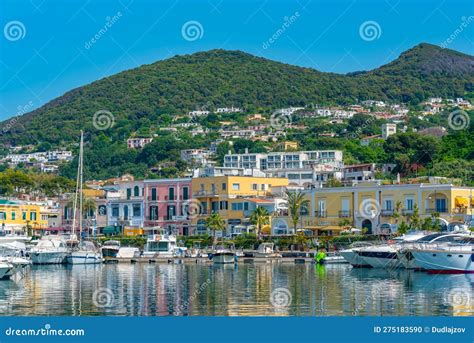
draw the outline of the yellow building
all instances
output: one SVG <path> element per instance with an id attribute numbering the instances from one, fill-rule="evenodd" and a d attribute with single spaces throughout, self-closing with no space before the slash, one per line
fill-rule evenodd
<path id="1" fill-rule="evenodd" d="M 391 185 L 359 184 L 358 186 L 350 187 L 318 188 L 304 192 L 310 203 L 309 215 L 301 218 L 300 228 L 313 231 L 317 235 L 333 235 L 344 229 L 342 224 L 362 229 L 367 229 L 367 233 L 387 233 L 396 229 L 393 225 L 407 220 L 417 206 L 421 220 L 436 213 L 444 226 L 454 222 L 465 223 L 474 212 L 474 188 L 456 186 L 448 184 L 401 184 Z M 280 217 L 272 221 L 272 232 L 292 232 L 288 217 Z"/>
<path id="2" fill-rule="evenodd" d="M 192 216 L 192 225 L 195 229 L 195 234 L 201 234 L 206 233 L 205 219 L 213 212 L 219 213 L 226 223 L 226 233 L 231 234 L 247 232 L 250 225 L 249 217 L 257 206 L 266 208 L 269 213 L 273 212 L 277 203 L 272 194 L 272 188 L 279 187 L 286 187 L 288 184 L 288 178 L 274 178 L 247 176 L 216 176 L 212 177 L 200 177 L 192 179 L 192 195 L 194 204 L 190 205 L 192 211 L 198 206 L 200 210 L 200 216 Z"/>
<path id="3" fill-rule="evenodd" d="M 42 206 L 38 204 L 27 203 L 19 201 L 12 201 L 4 199 L 0 199 L 0 230 L 8 234 L 20 231 L 26 232 L 27 226 L 33 229 L 43 229 L 48 227 L 48 218 L 42 215 Z"/>
<path id="4" fill-rule="evenodd" d="M 284 151 L 297 151 L 298 149 L 298 142 L 294 141 L 282 141 L 278 146 L 279 150 Z"/>

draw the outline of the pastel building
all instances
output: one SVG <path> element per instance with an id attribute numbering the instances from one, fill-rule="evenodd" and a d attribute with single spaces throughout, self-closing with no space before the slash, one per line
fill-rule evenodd
<path id="1" fill-rule="evenodd" d="M 182 235 L 190 235 L 190 223 L 187 209 L 189 205 L 191 197 L 191 178 L 178 178 L 174 179 L 165 179 L 147 180 L 143 181 L 144 187 L 144 227 L 154 227 L 159 226 L 169 231 Z"/>
<path id="2" fill-rule="evenodd" d="M 107 220 L 108 227 L 132 228 L 139 229 L 144 227 L 144 209 L 145 205 L 144 200 L 144 181 L 129 181 L 118 183 L 112 186 L 104 187 L 107 193 L 107 206 L 106 210 Z"/>
<path id="3" fill-rule="evenodd" d="M 310 208 L 307 215 L 303 216 L 297 228 L 312 231 L 316 236 L 323 235 L 334 235 L 342 230 L 341 221 L 346 221 L 350 225 L 359 229 L 365 228 L 368 233 L 376 234 L 396 231 L 396 225 L 403 221 L 407 222 L 417 206 L 419 215 L 422 220 L 436 214 L 445 225 L 452 223 L 462 223 L 470 221 L 474 212 L 474 188 L 456 186 L 449 184 L 404 184 L 382 185 L 370 183 L 361 184 L 351 187 L 319 188 L 305 191 L 306 197 L 310 202 Z M 282 216 L 272 221 L 272 233 L 278 233 L 290 232 L 292 229 L 288 216 Z"/>

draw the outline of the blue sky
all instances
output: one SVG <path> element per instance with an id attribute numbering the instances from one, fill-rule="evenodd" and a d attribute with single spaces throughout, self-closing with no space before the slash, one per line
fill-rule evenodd
<path id="1" fill-rule="evenodd" d="M 0 7 L 0 119 L 4 119 L 36 108 L 74 88 L 115 73 L 176 55 L 217 48 L 242 50 L 271 59 L 325 71 L 341 73 L 375 68 L 394 59 L 403 51 L 421 42 L 427 42 L 440 45 L 444 42 L 450 48 L 474 55 L 474 1 L 416 1 L 412 0 L 346 1 L 330 0 L 326 1 L 308 0 L 285 1 L 161 0 L 93 0 L 2 0 Z M 191 31 L 182 30 L 187 22 Z M 90 42 L 94 36 L 99 37 L 95 42 Z"/>

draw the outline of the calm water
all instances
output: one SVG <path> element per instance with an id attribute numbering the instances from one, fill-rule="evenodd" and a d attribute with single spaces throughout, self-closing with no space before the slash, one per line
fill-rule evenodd
<path id="1" fill-rule="evenodd" d="M 84 266 L 34 266 L 22 276 L 9 281 L 0 281 L 0 314 L 5 315 L 75 315 L 157 316 L 176 315 L 275 316 L 404 315 L 474 315 L 473 301 L 474 275 L 430 275 L 426 273 L 402 270 L 394 272 L 371 269 L 353 269 L 348 265 L 323 266 L 284 264 L 248 264 L 216 266 L 200 264 L 193 265 L 169 264 L 127 264 Z"/>

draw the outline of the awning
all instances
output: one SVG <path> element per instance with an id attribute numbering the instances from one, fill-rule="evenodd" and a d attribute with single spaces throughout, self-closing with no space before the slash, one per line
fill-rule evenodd
<path id="1" fill-rule="evenodd" d="M 346 229 L 338 226 L 307 226 L 302 229 L 308 230 L 319 231 L 341 231 Z"/>
<path id="2" fill-rule="evenodd" d="M 110 226 L 106 226 L 108 227 L 104 227 L 104 229 L 102 231 L 103 234 L 111 234 L 120 233 L 120 227 Z"/>
<path id="3" fill-rule="evenodd" d="M 469 206 L 469 202 L 468 199 L 458 196 L 455 199 L 455 206 L 458 207 L 467 207 Z M 474 199 L 470 199 L 473 200 L 474 200 Z"/>

